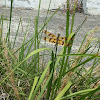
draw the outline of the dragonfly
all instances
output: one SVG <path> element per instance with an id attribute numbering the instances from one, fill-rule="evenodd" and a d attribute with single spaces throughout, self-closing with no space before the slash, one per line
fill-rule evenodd
<path id="1" fill-rule="evenodd" d="M 72 46 L 68 43 L 64 43 L 66 42 L 64 41 L 69 39 L 69 37 L 60 37 L 60 34 L 58 34 L 58 36 L 55 35 L 51 33 L 46 30 L 42 30 L 44 31 L 42 32 L 48 36 L 50 37 L 43 37 L 42 39 L 48 42 L 58 45 L 67 46 Z M 73 38 L 70 38 L 71 41 Z"/>

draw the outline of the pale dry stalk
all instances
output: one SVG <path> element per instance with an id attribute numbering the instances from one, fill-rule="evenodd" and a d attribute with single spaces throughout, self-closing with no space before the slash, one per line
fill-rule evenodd
<path id="1" fill-rule="evenodd" d="M 84 44 L 81 48 L 79 54 L 83 54 L 85 51 L 88 45 L 91 41 L 93 37 L 94 36 L 96 31 L 98 28 L 99 27 L 95 27 L 94 31 L 88 36 L 86 42 Z M 74 61 L 74 63 L 70 66 L 75 67 L 77 62 L 80 57 L 81 56 L 79 56 L 75 58 Z"/>
<path id="2" fill-rule="evenodd" d="M 1 47 L 3 48 L 3 57 L 4 57 L 6 61 L 2 61 L 0 64 L 4 66 L 2 67 L 4 67 L 6 71 L 6 75 L 8 75 L 12 70 L 12 63 L 11 58 L 6 48 L 7 48 L 7 46 L 4 41 L 5 40 L 1 39 L 2 43 Z M 9 77 L 9 81 L 11 82 L 12 86 L 13 89 L 17 99 L 20 100 L 18 92 L 17 87 L 14 80 L 15 76 L 14 78 L 14 73 L 12 73 Z M 1 35 L 1 28 L 0 30 L 0 37 Z"/>

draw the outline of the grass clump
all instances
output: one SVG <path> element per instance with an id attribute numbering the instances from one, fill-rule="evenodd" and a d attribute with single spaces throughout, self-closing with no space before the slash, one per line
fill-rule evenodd
<path id="1" fill-rule="evenodd" d="M 39 16 L 41 0 L 40 1 L 39 6 L 38 13 L 34 21 L 35 29 L 34 33 L 28 41 L 26 43 L 26 38 L 29 25 L 30 21 L 30 17 L 29 19 L 25 34 L 24 39 L 20 47 L 16 50 L 15 48 L 16 40 L 18 36 L 18 33 L 21 22 L 21 17 L 19 22 L 17 31 L 13 43 L 11 43 L 10 38 L 11 23 L 12 13 L 12 4 L 13 0 L 11 0 L 10 17 L 9 22 L 9 26 L 6 38 L 3 38 L 3 21 L 5 20 L 3 14 L 1 16 L 0 21 L 1 25 L 0 30 L 0 85 L 1 95 L 3 99 L 3 93 L 7 94 L 4 98 L 8 99 L 7 100 L 11 99 L 16 100 L 43 100 L 41 99 L 48 100 L 98 100 L 100 97 L 100 65 L 100 40 L 97 39 L 93 37 L 98 29 L 98 27 L 95 27 L 95 29 L 90 31 L 85 35 L 81 44 L 77 52 L 74 54 L 71 53 L 72 48 L 76 35 L 86 20 L 88 18 L 86 17 L 76 30 L 74 34 L 73 32 L 74 20 L 75 15 L 76 3 L 75 1 L 73 7 L 73 12 L 71 16 L 72 17 L 71 28 L 69 28 L 70 7 L 69 0 L 67 0 L 66 21 L 66 37 L 70 37 L 70 40 L 66 40 L 64 41 L 68 44 L 72 44 L 69 46 L 64 46 L 61 51 L 57 53 L 58 46 L 56 44 L 56 52 L 53 51 L 52 48 L 40 48 L 40 40 L 39 36 L 42 31 L 47 24 L 48 24 L 50 20 L 56 13 L 60 8 L 60 7 L 48 18 L 46 15 L 45 22 L 40 26 L 38 25 L 39 21 Z M 48 53 L 50 60 L 48 60 L 47 64 L 43 64 L 45 63 L 45 58 L 46 54 L 44 53 Z M 89 63 L 87 62 L 92 62 L 91 66 L 85 67 Z M 98 50 L 94 53 L 95 49 L 98 45 Z M 48 15 L 49 9 L 48 7 L 47 15 Z M 71 40 L 71 38 L 75 38 L 74 39 Z M 42 58 L 42 62 L 41 60 L 40 58 Z"/>

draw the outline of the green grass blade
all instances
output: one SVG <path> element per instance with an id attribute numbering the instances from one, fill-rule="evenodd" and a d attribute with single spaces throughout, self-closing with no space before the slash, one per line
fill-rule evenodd
<path id="1" fill-rule="evenodd" d="M 50 99 L 49 98 L 51 91 L 53 78 L 54 68 L 55 63 L 55 59 L 54 52 L 52 50 L 51 59 L 52 63 L 50 65 L 50 69 L 49 73 L 51 73 L 53 69 L 53 71 L 52 76 L 48 84 L 47 89 L 47 94 L 46 99 Z"/>
<path id="2" fill-rule="evenodd" d="M 38 35 L 44 28 L 51 19 L 57 12 L 60 8 L 60 7 L 52 14 L 53 15 L 49 17 L 43 25 L 39 32 L 38 31 Z M 14 54 L 19 51 L 22 47 L 32 41 L 35 35 L 34 33 L 31 37 L 31 39 L 25 43 L 12 54 Z"/>
<path id="3" fill-rule="evenodd" d="M 42 49 L 38 49 L 32 52 L 21 62 L 11 71 L 12 72 L 8 74 L 7 77 L 4 78 L 3 81 L 1 81 L 0 85 L 13 73 L 21 64 L 33 55 L 41 51 L 48 49 L 51 49 L 49 48 L 40 48 Z"/>
<path id="4" fill-rule="evenodd" d="M 96 56 L 94 57 L 100 58 L 100 56 L 99 55 L 95 56 L 97 53 L 95 54 L 67 54 L 57 55 L 60 56 L 78 56 L 87 57 L 91 57 Z"/>
<path id="5" fill-rule="evenodd" d="M 16 40 L 18 33 L 21 22 L 21 17 L 18 25 L 18 27 L 15 37 L 14 42 L 12 48 L 14 48 Z"/>
<path id="6" fill-rule="evenodd" d="M 6 37 L 6 43 L 7 41 L 8 39 L 8 47 L 11 48 L 10 39 L 10 35 L 11 23 L 12 14 L 12 10 L 13 0 L 11 0 L 11 4 L 10 11 L 10 17 L 9 26 L 9 30 Z"/>
<path id="7" fill-rule="evenodd" d="M 39 77 L 35 77 L 34 80 L 34 82 L 29 96 L 28 100 L 31 100 L 32 95 L 36 85 L 38 81 Z"/>
<path id="8" fill-rule="evenodd" d="M 38 97 L 37 100 L 41 100 L 41 98 L 43 94 L 44 90 L 45 92 L 46 87 L 48 84 L 52 76 L 53 70 L 52 70 L 44 86 L 42 90 L 41 91 L 41 92 Z"/>
<path id="9" fill-rule="evenodd" d="M 49 61 L 47 66 L 41 76 L 35 90 L 34 91 L 33 95 L 32 96 L 31 100 L 33 100 L 40 86 L 43 81 L 47 71 L 49 67 L 52 62 L 50 61 Z"/>
<path id="10" fill-rule="evenodd" d="M 74 34 L 73 39 L 78 32 L 87 19 L 89 17 L 86 16 L 82 23 L 80 24 L 82 25 L 79 25 L 75 32 L 75 36 Z"/>
<path id="11" fill-rule="evenodd" d="M 67 0 L 67 4 L 66 17 L 66 37 L 70 36 L 69 35 L 69 15 L 70 17 L 69 11 L 70 7 L 69 0 Z"/>
<path id="12" fill-rule="evenodd" d="M 72 68 L 64 74 L 62 75 L 64 75 L 69 72 L 72 71 L 82 65 L 90 61 L 96 57 L 97 56 L 99 55 L 97 54 L 95 54 L 95 55 L 89 58 L 81 63 L 77 65 L 73 68 Z"/>
<path id="13" fill-rule="evenodd" d="M 60 100 L 61 98 L 66 92 L 70 87 L 72 84 L 73 83 L 69 81 L 65 87 L 63 89 L 54 100 Z"/>
<path id="14" fill-rule="evenodd" d="M 73 97 L 79 96 L 90 93 L 91 92 L 97 89 L 95 88 L 93 89 L 88 89 L 80 91 L 73 93 L 61 98 L 61 100 L 66 99 Z M 80 100 L 82 100 L 81 98 Z"/>
<path id="15" fill-rule="evenodd" d="M 24 53 L 25 49 L 24 46 L 23 46 L 25 43 L 26 38 L 28 33 L 28 29 L 30 20 L 30 16 L 29 18 L 27 27 L 24 38 L 22 45 L 23 47 L 21 48 L 21 52 L 19 54 L 19 61 L 22 61 L 24 57 Z"/>
<path id="16" fill-rule="evenodd" d="M 91 91 L 88 93 L 82 96 L 79 100 L 85 100 L 85 98 L 87 98 L 92 97 L 92 96 L 95 92 L 100 91 L 100 85 L 98 88 L 94 89 L 92 90 L 94 91 Z"/>
<path id="17" fill-rule="evenodd" d="M 71 25 L 71 28 L 70 33 L 72 33 L 73 29 L 74 22 L 75 12 L 76 8 L 76 4 L 74 2 L 73 13 Z"/>

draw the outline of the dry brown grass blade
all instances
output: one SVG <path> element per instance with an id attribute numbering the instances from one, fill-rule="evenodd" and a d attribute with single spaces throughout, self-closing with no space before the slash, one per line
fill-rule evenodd
<path id="1" fill-rule="evenodd" d="M 6 72 L 6 76 L 7 75 L 12 71 L 12 63 L 11 58 L 6 48 L 7 48 L 7 46 L 3 39 L 2 37 L 1 39 L 1 27 L 0 29 L 0 37 L 2 44 L 0 46 L 2 50 L 3 47 L 3 55 L 0 57 L 2 57 L 6 60 L 4 61 L 3 61 L 0 63 L 3 68 L 5 68 Z M 17 85 L 14 83 L 16 83 L 15 80 L 15 76 L 13 72 L 9 77 L 9 80 L 12 85 L 12 89 L 13 89 L 17 99 L 20 100 L 20 98 L 18 92 Z"/>
<path id="2" fill-rule="evenodd" d="M 94 31 L 88 36 L 86 41 L 81 48 L 79 54 L 83 54 L 85 51 L 88 45 L 91 41 L 92 40 L 94 35 L 95 35 L 95 33 L 98 28 L 99 27 L 95 27 Z M 80 56 L 76 57 L 75 56 L 74 63 L 70 66 L 75 67 L 77 62 L 80 57 Z"/>
<path id="3" fill-rule="evenodd" d="M 79 54 L 83 54 L 85 51 L 88 45 L 91 41 L 92 40 L 94 35 L 95 35 L 95 33 L 98 28 L 99 27 L 95 27 L 94 31 L 89 35 L 88 36 L 85 43 L 83 45 L 80 50 Z M 80 57 L 81 56 L 78 56 L 74 58 L 74 63 L 71 64 L 73 65 L 71 65 L 73 69 L 75 67 Z M 69 72 L 68 75 L 70 78 L 74 73 L 74 77 L 75 76 L 74 72 Z M 76 75 L 76 77 L 77 77 L 77 76 Z"/>
<path id="4" fill-rule="evenodd" d="M 80 51 L 80 55 L 81 54 L 85 51 L 87 46 L 91 41 L 92 40 L 94 35 L 95 35 L 95 33 L 98 28 L 99 27 L 95 27 L 94 31 L 88 36 L 86 41 L 82 47 Z"/>

